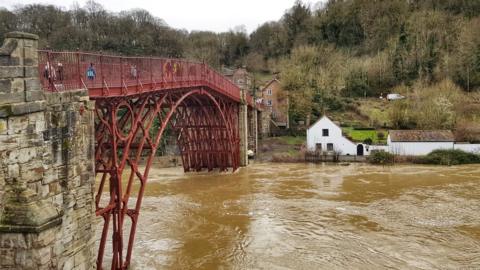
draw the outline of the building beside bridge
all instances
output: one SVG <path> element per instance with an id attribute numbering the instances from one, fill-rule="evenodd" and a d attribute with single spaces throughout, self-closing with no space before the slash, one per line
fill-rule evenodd
<path id="1" fill-rule="evenodd" d="M 457 149 L 467 152 L 480 153 L 480 144 L 474 144 L 463 142 L 456 142 L 454 134 L 451 130 L 390 130 L 387 138 L 388 152 L 398 155 L 412 156 L 425 155 L 437 149 L 448 149 L 446 150 Z"/>
<path id="2" fill-rule="evenodd" d="M 358 144 L 350 140 L 343 135 L 341 127 L 326 116 L 323 116 L 307 129 L 307 149 L 311 152 L 334 153 L 341 155 L 359 155 L 361 156 L 369 153 L 369 148 L 365 149 L 363 144 Z"/>
<path id="3" fill-rule="evenodd" d="M 273 132 L 277 129 L 289 129 L 288 108 L 288 97 L 286 91 L 284 91 L 282 87 L 279 79 L 276 77 L 269 81 L 262 87 L 261 91 L 261 100 L 265 107 L 265 110 L 270 113 L 271 117 L 271 131 Z"/>
<path id="4" fill-rule="evenodd" d="M 247 71 L 245 67 L 242 67 L 234 69 L 223 67 L 222 70 L 223 75 L 237 85 L 240 89 L 249 91 L 251 94 L 253 87 L 253 82 L 252 75 Z"/>
<path id="5" fill-rule="evenodd" d="M 425 155 L 437 149 L 459 149 L 467 152 L 480 153 L 480 144 L 460 143 L 455 141 L 454 134 L 449 130 L 390 130 L 387 139 L 387 145 L 370 145 L 363 143 L 357 143 L 347 138 L 343 135 L 341 127 L 326 116 L 324 116 L 307 129 L 307 149 L 311 152 L 319 152 L 329 154 L 366 156 L 375 151 L 385 151 L 396 155 L 409 156 L 414 156 Z"/>
<path id="6" fill-rule="evenodd" d="M 413 156 L 420 155 L 425 155 L 437 149 L 453 149 L 455 142 L 454 134 L 449 130 L 390 130 L 387 138 L 388 152 L 398 155 L 409 155 Z"/>

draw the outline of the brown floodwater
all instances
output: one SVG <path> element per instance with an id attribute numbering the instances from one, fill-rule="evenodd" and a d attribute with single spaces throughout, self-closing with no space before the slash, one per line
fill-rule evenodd
<path id="1" fill-rule="evenodd" d="M 386 269 L 480 269 L 480 166 L 431 167 L 427 166 L 402 166 L 386 167 L 357 164 L 348 166 L 330 165 L 265 163 L 252 165 L 235 173 L 183 173 L 182 168 L 164 169 L 152 169 L 138 225 L 131 269 Z"/>

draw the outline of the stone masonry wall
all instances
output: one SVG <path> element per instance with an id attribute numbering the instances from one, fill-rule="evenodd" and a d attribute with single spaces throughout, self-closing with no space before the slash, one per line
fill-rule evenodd
<path id="1" fill-rule="evenodd" d="M 252 150 L 255 154 L 257 151 L 258 129 L 257 117 L 257 109 L 255 108 L 250 108 L 249 106 L 247 115 L 248 119 L 248 150 Z"/>
<path id="2" fill-rule="evenodd" d="M 261 138 L 265 138 L 269 136 L 270 136 L 271 132 L 270 128 L 271 122 L 271 114 L 269 111 L 265 110 L 260 112 L 259 113 L 259 118 L 258 116 L 259 122 L 259 137 Z"/>
<path id="3" fill-rule="evenodd" d="M 87 90 L 81 90 L 58 93 L 44 93 L 39 83 L 37 45 L 37 36 L 29 34 L 15 32 L 7 34 L 4 44 L 0 49 L 0 269 L 90 269 L 94 268 L 94 176 L 93 102 L 89 100 Z"/>
<path id="4" fill-rule="evenodd" d="M 247 154 L 248 146 L 248 107 L 246 99 L 246 91 L 241 91 L 241 95 L 242 99 L 241 103 L 239 105 L 239 117 L 238 119 L 239 123 L 238 128 L 239 126 L 240 146 L 240 154 L 239 165 L 243 167 L 248 165 L 248 158 Z"/>

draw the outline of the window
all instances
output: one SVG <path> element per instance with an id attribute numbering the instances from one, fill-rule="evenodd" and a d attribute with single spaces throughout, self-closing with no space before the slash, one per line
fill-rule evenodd
<path id="1" fill-rule="evenodd" d="M 334 150 L 333 143 L 327 143 L 327 151 L 333 151 Z"/>
<path id="2" fill-rule="evenodd" d="M 242 79 L 238 79 L 237 82 L 237 84 L 244 84 L 244 80 Z"/>
<path id="3" fill-rule="evenodd" d="M 272 89 L 268 88 L 270 89 L 267 89 L 267 95 L 272 95 Z"/>
<path id="4" fill-rule="evenodd" d="M 321 143 L 317 143 L 316 146 L 316 151 L 321 152 L 322 150 L 322 144 Z"/>
<path id="5" fill-rule="evenodd" d="M 275 111 L 272 111 L 272 118 L 276 118 L 277 115 Z"/>
<path id="6" fill-rule="evenodd" d="M 322 129 L 322 136 L 327 137 L 329 136 L 329 130 L 327 129 Z"/>
<path id="7" fill-rule="evenodd" d="M 267 106 L 272 106 L 272 100 L 267 100 Z"/>

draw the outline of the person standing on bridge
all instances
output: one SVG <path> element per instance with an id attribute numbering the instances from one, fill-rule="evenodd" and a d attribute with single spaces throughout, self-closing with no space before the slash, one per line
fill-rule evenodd
<path id="1" fill-rule="evenodd" d="M 62 83 L 64 78 L 63 74 L 64 76 L 63 71 L 63 64 L 59 61 L 58 61 L 57 65 L 58 81 L 59 79 Z"/>
<path id="2" fill-rule="evenodd" d="M 137 77 L 137 69 L 136 65 L 131 65 L 131 69 L 130 72 L 131 70 L 131 75 L 133 79 L 136 79 Z"/>
<path id="3" fill-rule="evenodd" d="M 96 76 L 96 73 L 93 63 L 90 63 L 90 66 L 88 68 L 86 74 L 87 72 L 87 78 L 90 80 L 94 80 Z"/>

